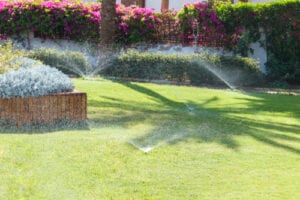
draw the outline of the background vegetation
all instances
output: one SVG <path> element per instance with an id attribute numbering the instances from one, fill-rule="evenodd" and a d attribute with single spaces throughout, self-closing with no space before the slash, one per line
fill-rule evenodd
<path id="1" fill-rule="evenodd" d="M 158 14 L 149 9 L 117 5 L 116 9 L 118 17 L 116 26 L 118 27 L 116 43 L 129 44 L 140 42 L 164 42 L 168 41 L 186 44 L 196 43 L 205 46 L 224 47 L 232 50 L 242 56 L 247 56 L 251 51 L 250 44 L 259 40 L 263 32 L 266 36 L 265 41 L 260 41 L 262 46 L 267 50 L 268 57 L 267 66 L 269 80 L 296 84 L 300 84 L 300 66 L 299 62 L 300 48 L 300 19 L 299 15 L 300 5 L 299 0 L 287 0 L 258 4 L 244 3 L 232 4 L 228 2 L 215 2 L 211 4 L 200 3 L 188 4 L 179 12 L 175 14 L 169 11 Z M 75 40 L 94 41 L 99 41 L 100 9 L 100 4 L 82 4 L 63 2 L 10 2 L 2 1 L 0 5 L 0 38 L 23 32 L 33 31 L 36 36 L 47 38 L 63 38 Z"/>

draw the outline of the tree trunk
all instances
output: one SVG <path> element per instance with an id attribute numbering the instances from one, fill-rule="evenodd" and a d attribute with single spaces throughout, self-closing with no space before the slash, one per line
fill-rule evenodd
<path id="1" fill-rule="evenodd" d="M 139 6 L 142 8 L 144 8 L 146 3 L 145 0 L 140 0 L 139 2 Z"/>
<path id="2" fill-rule="evenodd" d="M 136 5 L 143 8 L 144 6 L 145 8 L 145 0 L 121 0 L 121 3 L 126 6 Z"/>
<path id="3" fill-rule="evenodd" d="M 116 4 L 116 0 L 104 0 L 102 1 L 101 10 L 101 22 L 100 37 L 101 45 L 106 47 L 115 44 L 116 34 L 116 11 L 115 6 Z"/>
<path id="4" fill-rule="evenodd" d="M 169 8 L 169 0 L 162 0 L 161 7 L 161 9 L 162 11 L 170 9 Z"/>

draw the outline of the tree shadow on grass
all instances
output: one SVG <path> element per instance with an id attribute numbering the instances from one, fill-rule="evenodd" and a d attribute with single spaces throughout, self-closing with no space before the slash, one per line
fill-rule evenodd
<path id="1" fill-rule="evenodd" d="M 168 98 L 148 88 L 141 86 L 140 85 L 129 82 L 117 82 L 135 91 L 143 94 L 149 97 L 153 100 L 162 104 L 168 106 L 172 108 L 178 108 L 185 107 L 185 105 L 183 103 L 171 100 Z"/>
<path id="2" fill-rule="evenodd" d="M 300 108 L 298 111 L 298 105 L 291 108 L 288 106 L 283 106 L 275 101 L 277 96 L 247 93 L 245 94 L 249 96 L 256 96 L 257 98 L 249 98 L 241 99 L 247 106 L 243 108 L 207 108 L 206 105 L 219 100 L 218 97 L 214 96 L 204 102 L 199 103 L 191 101 L 185 102 L 175 101 L 170 98 L 139 84 L 124 82 L 117 82 L 124 86 L 144 95 L 159 103 L 160 104 L 146 105 L 136 102 L 125 101 L 117 98 L 103 97 L 104 101 L 92 100 L 89 101 L 89 106 L 96 108 L 100 107 L 108 110 L 107 114 L 103 111 L 102 115 L 97 116 L 92 120 L 96 122 L 101 122 L 110 126 L 114 125 L 128 127 L 133 124 L 146 122 L 151 124 L 155 127 L 143 135 L 132 139 L 130 142 L 142 147 L 157 146 L 161 144 L 167 144 L 171 145 L 188 140 L 192 140 L 198 142 L 214 142 L 225 146 L 234 150 L 238 150 L 240 144 L 236 141 L 235 136 L 248 136 L 260 142 L 298 154 L 300 154 L 299 144 L 300 140 L 297 136 L 300 132 L 300 125 L 283 123 L 274 123 L 266 121 L 250 119 L 233 115 L 234 114 L 254 114 L 258 111 L 275 112 L 287 112 L 292 114 L 294 118 L 299 119 Z M 293 97 L 292 103 L 291 107 L 300 101 L 299 97 Z M 119 113 L 108 113 L 111 108 L 118 110 Z M 282 101 L 289 101 L 289 98 L 280 97 Z M 291 141 L 294 145 L 286 144 Z"/>
<path id="3" fill-rule="evenodd" d="M 247 95 L 251 97 L 255 97 L 255 99 L 251 98 L 236 98 L 243 101 L 248 101 L 248 110 L 246 111 L 258 111 L 276 112 L 289 113 L 294 117 L 299 119 L 300 117 L 300 95 L 296 96 L 289 96 L 293 98 L 286 98 L 290 95 L 276 94 L 268 94 L 268 95 L 256 93 L 244 93 Z"/>

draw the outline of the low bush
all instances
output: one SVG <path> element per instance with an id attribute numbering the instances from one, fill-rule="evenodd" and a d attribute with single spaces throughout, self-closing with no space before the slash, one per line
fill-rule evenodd
<path id="1" fill-rule="evenodd" d="M 36 49 L 38 50 L 33 50 L 29 52 L 27 56 L 34 59 L 42 61 L 45 64 L 58 69 L 66 74 L 71 74 L 75 75 L 82 76 L 93 67 L 91 65 L 88 61 L 85 55 L 79 52 L 71 51 L 58 51 L 54 49 Z"/>
<path id="2" fill-rule="evenodd" d="M 24 69 L 28 69 L 33 68 L 40 67 L 42 63 L 40 62 L 42 61 L 37 60 L 22 56 L 21 56 L 17 58 L 12 62 L 14 63 L 18 63 L 19 67 Z M 26 54 L 25 55 L 26 57 Z"/>
<path id="3" fill-rule="evenodd" d="M 205 54 L 181 55 L 176 54 L 170 55 L 165 55 L 157 53 L 140 53 L 136 51 L 130 51 L 120 55 L 109 67 L 107 67 L 103 73 L 107 76 L 111 76 L 123 78 L 132 78 L 152 80 L 165 80 L 183 82 L 190 82 L 194 85 L 207 84 L 220 84 L 225 83 L 220 79 L 224 79 L 233 85 L 238 86 L 254 85 L 259 83 L 262 77 L 259 67 L 258 62 L 250 58 L 236 57 L 229 57 Z"/>
<path id="4" fill-rule="evenodd" d="M 47 66 L 40 64 L 40 67 L 28 68 L 22 68 L 16 71 L 13 71 L 0 75 L 0 98 L 30 97 L 34 97 L 46 95 L 53 93 L 72 91 L 74 88 L 72 81 L 65 75 L 61 72 L 54 68 L 51 68 Z"/>

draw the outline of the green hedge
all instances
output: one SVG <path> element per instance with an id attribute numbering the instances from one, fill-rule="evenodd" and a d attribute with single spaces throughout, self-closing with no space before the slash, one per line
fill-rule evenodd
<path id="1" fill-rule="evenodd" d="M 88 71 L 92 69 L 92 67 L 85 56 L 82 53 L 73 51 L 60 51 L 53 49 L 36 49 L 38 50 L 33 50 L 28 53 L 27 57 L 42 61 L 43 63 L 52 67 L 54 67 L 67 74 L 71 74 L 79 76 L 83 76 Z"/>
<path id="2" fill-rule="evenodd" d="M 181 55 L 165 55 L 157 53 L 140 53 L 135 51 L 131 51 L 126 53 L 121 54 L 110 66 L 106 68 L 103 74 L 107 76 L 112 76 L 122 78 L 133 78 L 151 80 L 165 80 L 183 82 L 189 82 L 194 85 L 209 84 L 217 85 L 224 84 L 218 77 L 219 75 L 234 86 L 246 86 L 258 84 L 262 79 L 262 75 L 259 68 L 258 62 L 250 58 L 236 57 L 229 57 L 205 54 Z M 217 73 L 217 76 L 210 71 Z"/>

